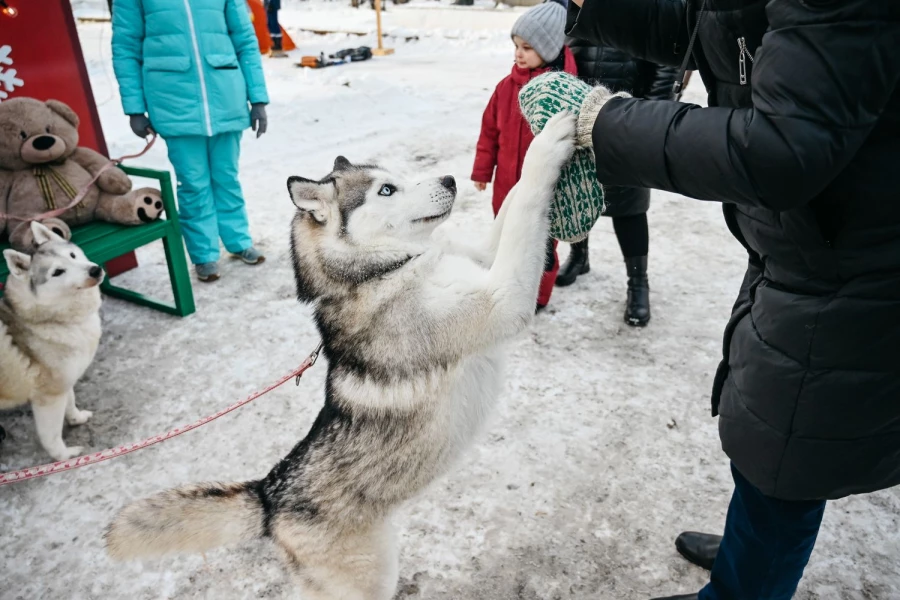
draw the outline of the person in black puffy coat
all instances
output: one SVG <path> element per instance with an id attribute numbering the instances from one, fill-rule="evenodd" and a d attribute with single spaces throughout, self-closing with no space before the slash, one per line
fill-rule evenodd
<path id="1" fill-rule="evenodd" d="M 677 598 L 706 600 L 745 599 L 787 600 L 792 597 L 812 552 L 827 500 L 884 489 L 900 484 L 900 177 L 900 2 L 893 0 L 596 0 L 572 0 L 566 33 L 658 63 L 697 69 L 707 89 L 709 107 L 617 97 L 598 87 L 589 95 L 579 115 L 578 142 L 593 146 L 599 181 L 616 185 L 650 187 L 723 204 L 726 225 L 747 250 L 748 267 L 724 337 L 723 358 L 713 383 L 712 413 L 719 416 L 720 441 L 732 464 L 735 488 L 722 537 L 682 533 L 675 545 L 686 558 L 712 570 L 710 583 L 698 593 Z"/>
<path id="2" fill-rule="evenodd" d="M 650 203 L 650 192 L 648 188 L 604 185 L 605 209 L 604 215 L 612 218 L 614 230 L 625 261 L 628 278 L 625 320 L 628 325 L 643 327 L 650 321 L 649 283 L 647 274 L 649 237 L 647 214 Z M 675 95 L 673 88 L 678 72 L 677 67 L 662 66 L 636 58 L 613 47 L 596 45 L 576 38 L 568 38 L 567 43 L 575 58 L 579 78 L 593 85 L 602 85 L 615 92 L 624 91 L 635 97 L 657 100 L 673 100 Z M 557 276 L 556 286 L 570 286 L 579 275 L 589 272 L 588 238 L 572 245 L 569 257 Z"/>

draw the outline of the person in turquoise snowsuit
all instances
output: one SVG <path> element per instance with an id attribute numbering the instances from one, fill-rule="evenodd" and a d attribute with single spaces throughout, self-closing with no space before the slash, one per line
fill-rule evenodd
<path id="1" fill-rule="evenodd" d="M 142 138 L 153 130 L 165 139 L 177 180 L 179 213 L 187 250 L 201 281 L 218 280 L 219 238 L 227 250 L 249 264 L 258 264 L 265 259 L 253 246 L 238 171 L 241 132 L 251 126 L 260 137 L 268 125 L 265 110 L 268 99 L 259 49 L 245 0 L 115 0 L 112 12 L 113 35 L 112 40 L 113 64 L 125 114 L 129 115 L 132 130 Z"/>

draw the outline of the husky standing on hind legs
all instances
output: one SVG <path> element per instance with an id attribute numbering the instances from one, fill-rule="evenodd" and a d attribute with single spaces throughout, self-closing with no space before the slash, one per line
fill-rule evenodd
<path id="1" fill-rule="evenodd" d="M 117 560 L 175 552 L 199 552 L 228 543 L 268 536 L 281 548 L 306 600 L 388 600 L 394 596 L 398 577 L 398 554 L 390 518 L 395 509 L 448 470 L 454 458 L 468 447 L 501 391 L 504 344 L 529 324 L 545 257 L 549 206 L 560 170 L 573 154 L 575 119 L 561 114 L 551 120 L 529 148 L 519 184 L 510 193 L 495 224 L 489 249 L 481 250 L 434 243 L 431 233 L 450 214 L 457 191 L 452 177 L 408 183 L 375 166 L 355 166 L 339 156 L 330 175 L 319 181 L 291 177 L 288 190 L 298 210 L 292 226 L 292 252 L 299 299 L 313 304 L 328 363 L 325 404 L 308 435 L 261 480 L 246 483 L 204 484 L 167 491 L 127 506 L 113 521 L 106 536 L 109 553 Z"/>

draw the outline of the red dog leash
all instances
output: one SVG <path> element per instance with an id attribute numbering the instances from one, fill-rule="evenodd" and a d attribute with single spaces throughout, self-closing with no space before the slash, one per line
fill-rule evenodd
<path id="1" fill-rule="evenodd" d="M 25 222 L 40 221 L 47 219 L 54 218 L 63 214 L 74 207 L 81 202 L 103 173 L 111 168 L 118 166 L 122 161 L 138 158 L 145 155 L 153 146 L 157 137 L 157 133 L 153 132 L 150 139 L 146 144 L 143 150 L 138 153 L 124 156 L 114 159 L 108 160 L 97 172 L 92 178 L 73 198 L 66 206 L 35 215 L 24 217 L 17 216 L 0 213 L 0 219 L 12 221 L 21 221 Z"/>
<path id="2" fill-rule="evenodd" d="M 119 457 L 171 439 L 215 420 L 247 404 L 279 387 L 291 379 L 295 379 L 297 384 L 304 373 L 315 364 L 322 347 L 321 342 L 316 350 L 296 369 L 261 391 L 256 392 L 244 399 L 225 408 L 214 414 L 200 419 L 188 425 L 176 428 L 162 434 L 133 443 L 119 446 L 68 460 L 8 472 L 0 473 L 0 486 L 67 471 Z"/>

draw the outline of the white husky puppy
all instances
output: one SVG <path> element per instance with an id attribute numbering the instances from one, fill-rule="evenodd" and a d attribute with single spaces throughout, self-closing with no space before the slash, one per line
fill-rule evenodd
<path id="1" fill-rule="evenodd" d="M 104 276 L 101 268 L 87 259 L 79 247 L 67 241 L 40 223 L 33 222 L 31 226 L 37 248 L 32 256 L 9 249 L 3 253 L 10 272 L 0 304 L 0 410 L 31 402 L 38 436 L 44 449 L 56 460 L 64 460 L 81 454 L 81 447 L 67 447 L 62 439 L 63 419 L 71 425 L 82 425 L 93 415 L 88 411 L 80 411 L 75 404 L 74 386 L 94 359 L 101 335 L 99 311 L 101 303 L 99 288 Z"/>

